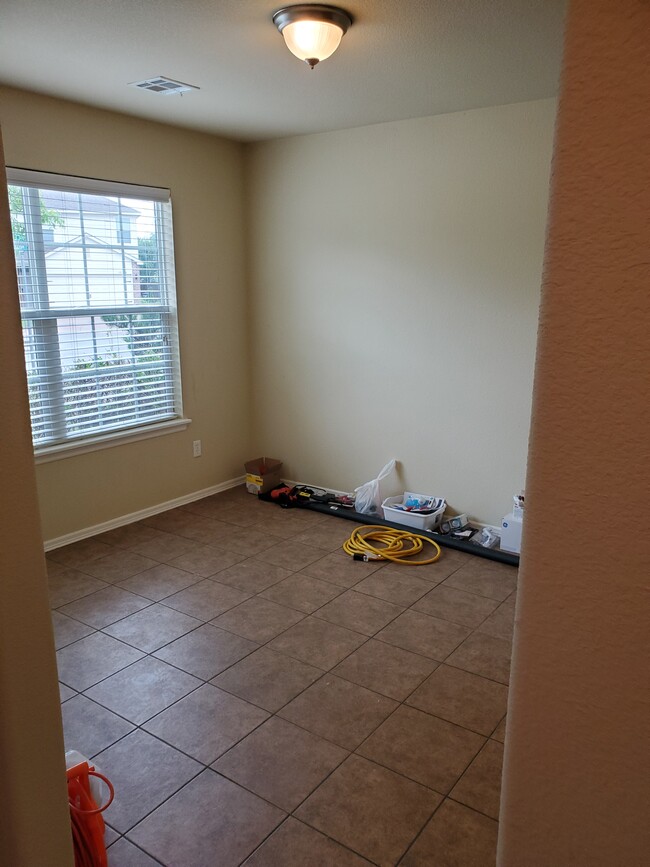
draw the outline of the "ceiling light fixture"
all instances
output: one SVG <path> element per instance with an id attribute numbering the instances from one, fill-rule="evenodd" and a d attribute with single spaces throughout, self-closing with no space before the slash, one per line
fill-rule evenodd
<path id="1" fill-rule="evenodd" d="M 338 47 L 343 36 L 352 23 L 351 16 L 341 8 L 318 4 L 301 4 L 282 8 L 273 13 L 273 21 L 283 37 L 288 48 L 296 57 L 306 62 L 311 69 L 319 62 L 331 56 Z"/>

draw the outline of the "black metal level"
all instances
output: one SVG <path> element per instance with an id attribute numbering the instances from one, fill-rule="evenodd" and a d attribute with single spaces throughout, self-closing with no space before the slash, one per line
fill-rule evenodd
<path id="1" fill-rule="evenodd" d="M 487 559 L 516 567 L 519 567 L 519 555 L 495 549 L 491 549 L 466 541 L 455 539 L 445 535 L 428 531 L 419 531 L 418 529 L 377 517 L 361 514 L 349 508 L 332 506 L 326 503 L 309 502 L 300 507 L 353 521 L 361 524 L 384 526 L 399 530 L 408 530 L 431 537 L 440 547 L 446 547 Z"/>

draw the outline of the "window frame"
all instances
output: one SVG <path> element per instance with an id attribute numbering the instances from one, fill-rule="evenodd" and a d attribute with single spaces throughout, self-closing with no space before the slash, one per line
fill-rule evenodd
<path id="1" fill-rule="evenodd" d="M 109 426 L 94 431 L 34 445 L 35 463 L 47 462 L 184 430 L 192 421 L 183 415 L 183 402 L 180 351 L 180 338 L 177 308 L 175 265 L 164 277 L 165 302 L 157 303 L 108 305 L 104 308 L 89 304 L 85 307 L 67 309 L 52 307 L 49 313 L 49 285 L 41 249 L 39 262 L 38 240 L 33 245 L 30 255 L 37 264 L 37 292 L 47 296 L 42 306 L 27 308 L 21 296 L 21 320 L 35 322 L 46 328 L 49 319 L 56 331 L 58 321 L 67 317 L 93 318 L 108 313 L 122 315 L 137 315 L 141 313 L 157 313 L 168 321 L 169 333 L 165 335 L 165 340 L 172 340 L 171 348 L 160 369 L 172 384 L 173 417 L 166 413 L 141 423 L 135 419 L 127 420 L 125 425 L 113 428 Z M 169 204 L 169 249 L 162 240 L 159 249 L 159 268 L 164 272 L 169 253 L 174 260 L 174 246 L 170 191 L 167 189 L 37 171 L 7 166 L 7 185 L 46 191 L 55 191 L 108 197 L 145 200 L 154 205 L 156 225 L 160 228 L 160 210 L 158 205 Z M 66 381 L 66 372 L 47 366 L 44 375 L 49 388 L 62 388 Z M 123 228 L 121 207 L 118 203 L 120 211 L 117 228 L 120 249 L 134 245 L 119 241 L 119 235 Z M 28 383 L 30 378 L 26 346 L 25 363 Z M 59 334 L 51 337 L 59 350 Z M 66 417 L 68 409 L 66 405 L 62 418 Z M 43 230 L 39 214 L 38 225 Z"/>

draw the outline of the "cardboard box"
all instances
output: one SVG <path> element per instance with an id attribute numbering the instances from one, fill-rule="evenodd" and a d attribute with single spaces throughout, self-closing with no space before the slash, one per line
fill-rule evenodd
<path id="1" fill-rule="evenodd" d="M 265 457 L 261 457 L 252 460 L 245 463 L 246 477 L 245 481 L 248 492 L 254 494 L 265 493 L 278 485 L 281 480 L 282 461 L 275 459 Z"/>

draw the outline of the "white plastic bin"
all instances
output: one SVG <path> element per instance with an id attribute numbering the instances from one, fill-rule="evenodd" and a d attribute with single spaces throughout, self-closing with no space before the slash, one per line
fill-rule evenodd
<path id="1" fill-rule="evenodd" d="M 382 504 L 383 513 L 386 520 L 423 530 L 432 530 L 440 526 L 446 507 L 446 501 L 441 498 L 436 498 L 439 505 L 434 512 L 427 514 L 405 511 L 394 506 L 404 504 L 409 498 L 418 498 L 425 499 L 433 495 L 419 494 L 407 491 L 401 496 L 390 497 L 384 500 Z"/>

